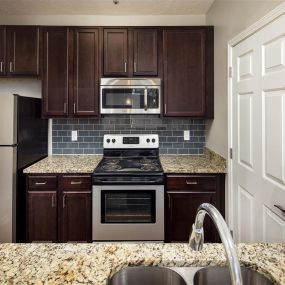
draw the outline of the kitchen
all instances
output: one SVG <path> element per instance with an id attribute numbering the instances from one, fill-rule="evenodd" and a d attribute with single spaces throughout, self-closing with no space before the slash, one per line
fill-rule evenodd
<path id="1" fill-rule="evenodd" d="M 146 1 L 136 1 L 131 4 L 123 0 L 116 3 L 109 1 L 86 1 L 84 5 L 62 3 L 56 8 L 51 5 L 29 3 L 16 9 L 16 1 L 3 1 L 0 26 L 1 43 L 0 54 L 1 63 L 0 98 L 5 111 L 1 115 L 6 140 L 10 136 L 11 157 L 9 166 L 18 173 L 16 184 L 6 161 L 1 163 L 1 242 L 17 242 L 0 244 L 0 262 L 4 269 L 0 273 L 1 283 L 24 283 L 28 280 L 57 284 L 72 283 L 106 284 L 114 274 L 114 279 L 145 267 L 129 267 L 136 265 L 159 265 L 148 270 L 161 270 L 167 267 L 181 267 L 177 272 L 187 279 L 181 268 L 199 268 L 211 265 L 226 265 L 226 258 L 221 252 L 224 243 L 228 260 L 230 255 L 237 256 L 225 246 L 233 238 L 237 244 L 240 263 L 252 269 L 261 273 L 277 284 L 285 284 L 282 268 L 284 257 L 284 176 L 283 101 L 282 84 L 284 47 L 282 25 L 284 6 L 280 1 L 262 1 L 258 5 L 253 1 L 204 1 L 199 5 L 193 1 L 167 1 L 150 9 Z M 206 213 L 204 228 L 205 236 L 199 232 L 201 212 Z M 262 70 L 263 78 L 259 77 L 258 56 L 265 55 Z M 199 254 L 190 248 L 202 249 L 196 242 L 205 238 L 204 250 Z M 45 268 L 37 274 L 34 270 L 38 259 Z M 263 54 L 257 47 L 262 33 L 267 40 L 262 43 Z M 234 265 L 229 261 L 232 283 L 235 276 Z M 263 82 L 269 86 L 259 91 L 257 82 Z M 188 242 L 191 231 L 195 238 L 189 248 Z M 9 262 L 18 259 L 14 269 L 10 268 Z M 258 133 L 262 126 L 269 134 Z M 2 150 L 10 144 L 5 141 L 1 144 Z M 238 22 L 242 14 L 245 18 L 244 24 Z M 97 270 L 86 275 L 93 265 Z M 25 269 L 20 265 L 26 262 L 30 265 Z M 211 204 L 220 212 L 216 216 Z M 14 116 L 18 116 L 18 127 L 14 121 Z M 263 94 L 262 99 L 256 98 L 255 94 Z M 146 272 L 135 272 L 136 277 Z M 201 203 L 205 206 L 196 212 Z M 270 242 L 266 245 L 253 242 Z M 41 99 L 28 99 L 24 97 L 36 97 Z"/>

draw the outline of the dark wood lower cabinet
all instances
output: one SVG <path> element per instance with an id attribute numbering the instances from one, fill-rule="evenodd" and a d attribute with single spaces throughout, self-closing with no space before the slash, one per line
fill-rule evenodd
<path id="1" fill-rule="evenodd" d="M 221 213 L 224 217 L 224 174 L 204 175 L 168 175 L 166 179 L 166 238 L 166 242 L 188 242 L 189 238 L 196 215 L 196 212 L 200 204 L 205 203 L 212 203 Z M 220 242 L 219 236 L 211 219 L 206 215 L 204 223 L 205 242 Z"/>
<path id="2" fill-rule="evenodd" d="M 27 175 L 27 236 L 26 240 L 29 242 L 91 242 L 91 236 L 92 194 L 91 175 L 42 175 Z"/>
<path id="3" fill-rule="evenodd" d="M 63 206 L 62 204 L 63 209 L 62 226 L 61 225 L 62 233 L 62 242 L 91 242 L 91 226 L 92 228 L 91 219 L 91 191 L 89 192 L 63 192 Z"/>
<path id="4" fill-rule="evenodd" d="M 57 242 L 57 202 L 56 204 L 57 192 L 55 191 L 28 191 L 28 233 L 27 242 Z"/>

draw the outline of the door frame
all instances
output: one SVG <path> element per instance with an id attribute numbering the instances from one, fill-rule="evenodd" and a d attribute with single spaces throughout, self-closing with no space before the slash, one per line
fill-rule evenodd
<path id="1" fill-rule="evenodd" d="M 227 193 L 228 193 L 226 201 L 227 201 L 227 216 L 228 224 L 231 230 L 234 230 L 233 207 L 233 168 L 231 156 L 231 148 L 233 147 L 233 143 L 232 132 L 233 128 L 232 124 L 233 120 L 232 103 L 233 93 L 232 87 L 233 83 L 232 80 L 233 52 L 233 48 L 241 42 L 245 40 L 266 26 L 278 18 L 285 14 L 285 3 L 282 3 L 279 5 L 259 20 L 244 30 L 228 42 L 227 47 L 227 61 L 228 78 L 227 82 L 228 116 L 228 150 L 227 155 L 228 169 L 227 186 L 228 190 Z M 237 155 L 234 152 L 233 155 Z M 236 237 L 236 235 L 233 236 Z"/>

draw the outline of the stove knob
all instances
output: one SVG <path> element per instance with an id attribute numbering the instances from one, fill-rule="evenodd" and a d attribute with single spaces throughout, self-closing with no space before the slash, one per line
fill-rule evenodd
<path id="1" fill-rule="evenodd" d="M 146 140 L 147 143 L 150 143 L 150 139 L 148 137 Z"/>
<path id="2" fill-rule="evenodd" d="M 107 139 L 106 142 L 109 143 L 110 143 L 110 139 Z"/>
<path id="3" fill-rule="evenodd" d="M 152 142 L 153 143 L 157 142 L 156 141 L 153 137 Z"/>
<path id="4" fill-rule="evenodd" d="M 117 141 L 114 139 L 112 139 L 112 143 L 115 143 Z"/>

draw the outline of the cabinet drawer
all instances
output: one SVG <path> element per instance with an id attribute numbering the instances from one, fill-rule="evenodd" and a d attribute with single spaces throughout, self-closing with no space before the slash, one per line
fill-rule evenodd
<path id="1" fill-rule="evenodd" d="M 80 190 L 91 190 L 91 176 L 83 176 L 75 175 L 73 176 L 62 176 L 61 184 L 63 189 L 66 190 L 71 190 L 75 189 Z"/>
<path id="2" fill-rule="evenodd" d="M 28 185 L 29 189 L 56 189 L 57 187 L 57 176 L 28 176 Z"/>
<path id="3" fill-rule="evenodd" d="M 217 185 L 217 181 L 216 176 L 210 176 L 212 175 L 206 176 L 184 175 L 168 175 L 167 178 L 167 190 L 180 190 L 201 191 L 216 191 Z"/>

